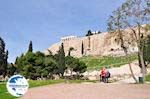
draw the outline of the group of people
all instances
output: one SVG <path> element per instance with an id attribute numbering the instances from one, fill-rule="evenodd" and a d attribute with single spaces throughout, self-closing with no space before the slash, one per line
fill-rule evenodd
<path id="1" fill-rule="evenodd" d="M 104 67 L 103 67 L 101 71 L 100 69 L 100 82 L 103 81 L 101 82 L 108 83 L 108 78 L 110 78 L 110 74 L 111 75 L 109 71 Z"/>

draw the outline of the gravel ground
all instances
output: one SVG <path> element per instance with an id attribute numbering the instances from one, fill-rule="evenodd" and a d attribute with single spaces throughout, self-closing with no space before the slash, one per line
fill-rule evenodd
<path id="1" fill-rule="evenodd" d="M 29 90 L 25 96 L 20 99 L 150 99 L 150 84 L 142 84 L 144 85 L 138 84 L 113 84 L 95 83 L 85 83 L 81 84 L 59 84 L 46 86 L 34 88 L 29 89 Z"/>

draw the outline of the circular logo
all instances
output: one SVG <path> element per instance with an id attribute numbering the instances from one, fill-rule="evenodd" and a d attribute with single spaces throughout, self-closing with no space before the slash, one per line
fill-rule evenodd
<path id="1" fill-rule="evenodd" d="M 10 78 L 9 79 L 6 86 L 7 86 L 7 89 L 10 94 L 17 97 L 21 97 L 22 96 L 27 92 L 29 85 L 26 79 L 24 79 L 26 78 L 20 75 L 15 75 Z"/>

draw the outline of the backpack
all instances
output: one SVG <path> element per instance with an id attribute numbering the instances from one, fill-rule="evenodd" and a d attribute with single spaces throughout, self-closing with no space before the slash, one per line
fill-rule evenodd
<path id="1" fill-rule="evenodd" d="M 110 78 L 110 73 L 109 70 L 106 74 L 106 78 Z"/>

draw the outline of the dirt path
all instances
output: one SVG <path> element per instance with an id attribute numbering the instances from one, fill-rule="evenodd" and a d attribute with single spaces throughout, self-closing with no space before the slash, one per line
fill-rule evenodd
<path id="1" fill-rule="evenodd" d="M 46 86 L 34 88 L 31 88 L 24 97 L 20 98 L 23 99 L 150 99 L 150 85 L 146 84 L 142 85 L 138 84 L 139 85 L 133 84 L 112 84 L 94 83 L 89 83 L 87 84 L 59 84 Z"/>

